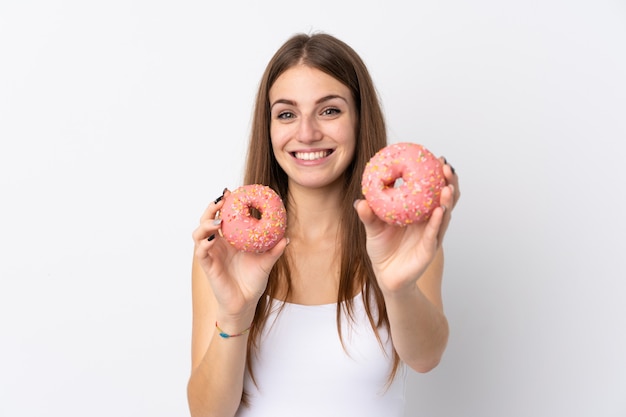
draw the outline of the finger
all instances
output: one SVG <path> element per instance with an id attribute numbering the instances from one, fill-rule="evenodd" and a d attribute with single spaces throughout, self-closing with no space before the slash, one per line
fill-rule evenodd
<path id="1" fill-rule="evenodd" d="M 447 185 L 454 185 L 453 203 L 447 206 L 448 208 L 452 209 L 458 200 L 460 196 L 460 191 L 458 185 L 459 183 L 458 178 L 458 174 L 453 166 L 449 162 L 446 158 L 442 156 L 439 159 L 442 164 L 442 168 L 444 176 L 446 180 Z"/>
<path id="2" fill-rule="evenodd" d="M 197 244 L 205 240 L 210 241 L 214 240 L 219 231 L 221 227 L 222 219 L 210 219 L 202 221 L 198 227 L 193 231 L 192 235 L 193 241 Z"/>
<path id="3" fill-rule="evenodd" d="M 450 164 L 446 158 L 442 156 L 438 159 L 442 162 L 443 166 L 444 174 L 446 178 L 451 177 L 457 175 L 456 172 L 455 168 Z"/>
<path id="4" fill-rule="evenodd" d="M 440 205 L 444 206 L 451 211 L 452 206 L 453 208 L 454 201 L 455 187 L 453 184 L 449 184 L 441 189 L 440 196 Z"/>
<path id="5" fill-rule="evenodd" d="M 452 212 L 452 208 L 450 208 L 454 206 L 454 188 L 451 184 L 442 189 L 440 200 L 440 204 L 443 209 L 443 213 L 441 223 L 439 227 L 437 240 L 441 246 L 449 223 L 451 219 Z"/>
<path id="6" fill-rule="evenodd" d="M 460 197 L 459 181 L 458 174 L 454 167 L 449 163 L 445 157 L 441 157 L 440 160 L 443 164 L 443 172 L 446 179 L 447 184 L 454 186 L 453 204 L 447 207 L 453 208 L 456 204 Z"/>
<path id="7" fill-rule="evenodd" d="M 456 206 L 456 205 L 460 199 L 461 194 L 460 189 L 458 183 L 458 177 L 456 181 L 454 184 L 449 184 L 454 186 L 453 192 L 454 190 L 453 195 L 454 206 Z"/>
<path id="8" fill-rule="evenodd" d="M 368 236 L 374 236 L 382 232 L 385 227 L 385 223 L 380 220 L 372 210 L 366 200 L 359 199 L 354 202 L 354 207 L 361 221 L 364 225 Z"/>
<path id="9" fill-rule="evenodd" d="M 424 246 L 428 253 L 432 254 L 433 256 L 437 249 L 441 246 L 443 235 L 441 232 L 447 209 L 445 206 L 440 206 L 433 211 L 423 231 L 423 238 Z"/>
<path id="10" fill-rule="evenodd" d="M 450 184 L 458 185 L 458 175 L 455 169 L 448 161 L 444 156 L 439 158 L 442 164 L 442 170 L 447 183 Z"/>
<path id="11" fill-rule="evenodd" d="M 458 187 L 459 186 L 452 183 L 448 184 L 448 186 L 451 190 L 451 202 L 452 200 L 450 207 L 454 208 L 458 202 L 458 201 L 460 197 L 460 192 Z"/>
<path id="12" fill-rule="evenodd" d="M 220 230 L 221 224 L 221 219 L 216 219 L 209 222 L 205 222 L 198 227 L 194 233 L 194 239 L 195 257 L 202 262 L 203 268 L 207 268 L 214 259 L 222 259 L 224 255 L 223 253 L 224 245 L 215 246 L 221 238 Z"/>
<path id="13" fill-rule="evenodd" d="M 219 196 L 212 201 L 205 210 L 202 215 L 200 221 L 204 221 L 208 219 L 214 219 L 217 213 L 221 208 L 223 206 L 223 202 L 226 197 L 230 193 L 226 187 L 223 191 L 222 195 Z"/>
<path id="14" fill-rule="evenodd" d="M 216 204 L 220 201 L 225 197 L 226 193 L 228 190 L 228 188 L 224 188 L 221 195 L 216 198 L 213 202 L 215 204 Z"/>
<path id="15" fill-rule="evenodd" d="M 203 265 L 208 261 L 212 259 L 211 256 L 211 250 L 214 245 L 214 239 L 209 240 L 208 238 L 195 242 L 195 256 L 198 260 L 202 262 Z M 215 236 L 214 234 L 210 236 Z"/>

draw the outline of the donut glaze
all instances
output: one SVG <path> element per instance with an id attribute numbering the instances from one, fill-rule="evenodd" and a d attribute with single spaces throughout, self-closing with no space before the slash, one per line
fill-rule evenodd
<path id="1" fill-rule="evenodd" d="M 280 197 L 272 188 L 262 185 L 254 184 L 241 186 L 230 193 L 225 199 L 220 215 L 222 220 L 221 231 L 223 237 L 238 250 L 249 252 L 264 252 L 272 248 L 283 238 L 286 228 L 286 210 Z M 260 219 L 253 215 L 251 209 L 257 210 L 260 214 Z"/>
<path id="2" fill-rule="evenodd" d="M 399 226 L 403 226 L 416 222 L 422 222 L 428 219 L 434 209 L 440 205 L 440 196 L 441 190 L 446 184 L 442 163 L 429 151 L 422 145 L 404 142 L 390 145 L 377 152 L 366 165 L 362 179 L 362 192 L 370 207 L 378 217 L 387 223 Z"/>

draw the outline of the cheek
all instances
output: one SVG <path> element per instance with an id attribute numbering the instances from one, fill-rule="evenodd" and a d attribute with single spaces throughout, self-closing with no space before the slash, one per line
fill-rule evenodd
<path id="1" fill-rule="evenodd" d="M 270 129 L 270 138 L 272 150 L 273 150 L 276 155 L 280 149 L 280 142 L 279 138 L 276 133 L 273 129 Z"/>
<path id="2" fill-rule="evenodd" d="M 284 151 L 286 145 L 288 141 L 283 129 L 274 129 L 270 128 L 270 142 L 273 153 L 277 163 L 281 168 L 285 169 L 284 165 L 288 156 Z"/>
<path id="3" fill-rule="evenodd" d="M 343 130 L 342 133 L 344 133 L 340 136 L 342 139 L 343 145 L 348 153 L 349 153 L 350 157 L 353 157 L 355 152 L 356 146 L 356 135 L 354 130 Z"/>
<path id="4" fill-rule="evenodd" d="M 270 135 L 271 143 L 272 147 L 275 151 L 280 149 L 284 146 L 287 141 L 284 139 L 287 137 L 285 128 L 271 123 L 270 128 Z"/>
<path id="5" fill-rule="evenodd" d="M 348 163 L 346 167 L 351 163 L 354 161 L 356 152 L 356 137 L 353 135 L 349 143 L 350 144 L 346 144 L 346 148 L 348 156 L 346 159 L 347 159 Z"/>
<path id="6" fill-rule="evenodd" d="M 354 140 L 351 144 L 351 146 L 348 146 L 346 147 L 347 151 L 347 155 L 346 162 L 347 162 L 346 166 L 354 160 L 355 156 L 355 143 Z"/>

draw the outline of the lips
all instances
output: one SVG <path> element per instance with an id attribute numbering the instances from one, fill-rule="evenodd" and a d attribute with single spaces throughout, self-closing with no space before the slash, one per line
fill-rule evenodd
<path id="1" fill-rule="evenodd" d="M 322 159 L 330 155 L 333 151 L 329 149 L 328 150 L 312 151 L 302 152 L 296 151 L 291 154 L 297 159 L 307 161 L 311 161 L 315 160 Z"/>

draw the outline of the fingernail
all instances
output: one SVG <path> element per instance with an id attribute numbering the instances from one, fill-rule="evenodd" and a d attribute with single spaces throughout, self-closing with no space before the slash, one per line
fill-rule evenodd
<path id="1" fill-rule="evenodd" d="M 221 218 L 219 219 L 214 219 L 213 221 L 213 225 L 215 225 L 216 226 L 221 224 L 222 220 Z"/>
<path id="2" fill-rule="evenodd" d="M 450 165 L 451 170 L 454 175 L 456 172 L 454 167 Z"/>
<path id="3" fill-rule="evenodd" d="M 225 193 L 228 189 L 227 187 L 223 189 L 222 195 L 217 198 L 214 200 L 214 204 L 216 204 L 223 199 Z"/>
<path id="4" fill-rule="evenodd" d="M 209 242 L 215 239 L 215 234 L 211 234 L 207 239 Z"/>

